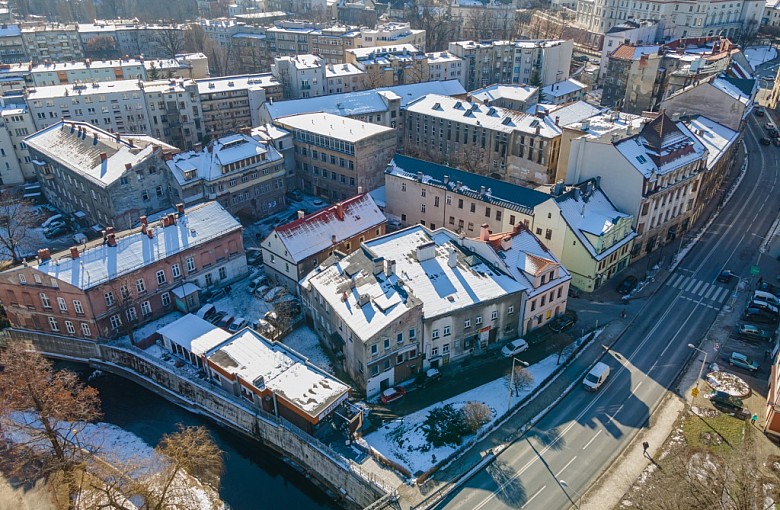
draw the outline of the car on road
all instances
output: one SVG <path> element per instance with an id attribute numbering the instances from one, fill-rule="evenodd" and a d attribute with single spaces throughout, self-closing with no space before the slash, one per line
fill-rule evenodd
<path id="1" fill-rule="evenodd" d="M 521 338 L 514 340 L 503 347 L 501 351 L 504 357 L 510 357 L 515 356 L 527 350 L 529 346 L 525 339 Z"/>
<path id="2" fill-rule="evenodd" d="M 729 359 L 729 365 L 749 371 L 754 374 L 757 373 L 760 367 L 758 363 L 747 356 L 741 353 L 733 351 Z"/>
<path id="3" fill-rule="evenodd" d="M 626 295 L 631 293 L 638 285 L 638 280 L 634 275 L 629 275 L 623 279 L 623 280 L 617 288 L 617 292 L 622 295 Z"/>
<path id="4" fill-rule="evenodd" d="M 567 312 L 554 318 L 548 325 L 550 330 L 556 333 L 559 333 L 571 327 L 576 323 L 577 317 L 574 312 Z"/>
<path id="5" fill-rule="evenodd" d="M 768 137 L 763 137 L 760 139 L 760 143 L 767 146 L 771 144 L 771 139 Z"/>
<path id="6" fill-rule="evenodd" d="M 769 314 L 757 308 L 747 307 L 742 316 L 742 320 L 752 323 L 759 324 L 764 324 L 773 325 L 778 323 L 778 317 L 775 315 Z"/>
<path id="7" fill-rule="evenodd" d="M 765 116 L 765 112 L 762 108 L 758 108 L 755 113 L 757 117 L 763 117 Z"/>
<path id="8" fill-rule="evenodd" d="M 770 121 L 766 123 L 764 127 L 768 130 L 775 129 L 775 126 L 773 122 L 771 121 Z"/>
<path id="9" fill-rule="evenodd" d="M 772 334 L 751 324 L 743 324 L 737 327 L 737 335 L 741 338 L 752 341 L 754 340 L 759 341 L 772 341 Z"/>
<path id="10" fill-rule="evenodd" d="M 401 399 L 405 396 L 406 392 L 404 388 L 400 386 L 396 386 L 387 389 L 383 391 L 380 398 L 381 398 L 382 403 L 387 404 L 394 402 Z"/>
<path id="11" fill-rule="evenodd" d="M 717 282 L 726 283 L 730 283 L 734 275 L 731 271 L 727 269 L 720 272 L 717 278 Z"/>

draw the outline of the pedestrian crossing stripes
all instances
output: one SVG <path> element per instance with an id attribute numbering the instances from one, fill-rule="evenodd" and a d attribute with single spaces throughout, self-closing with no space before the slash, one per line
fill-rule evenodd
<path id="1" fill-rule="evenodd" d="M 716 304 L 721 304 L 725 301 L 729 294 L 729 288 L 712 283 L 697 279 L 676 272 L 665 284 L 681 291 L 682 293 L 680 297 L 696 302 L 701 302 L 705 306 L 715 309 L 716 307 L 706 303 L 704 301 L 714 302 Z"/>

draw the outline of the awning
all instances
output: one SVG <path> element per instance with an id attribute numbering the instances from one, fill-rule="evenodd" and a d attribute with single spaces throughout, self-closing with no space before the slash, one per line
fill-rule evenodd
<path id="1" fill-rule="evenodd" d="M 197 285 L 188 282 L 182 285 L 178 285 L 174 287 L 171 291 L 177 298 L 182 299 L 186 296 L 200 291 L 200 289 Z"/>

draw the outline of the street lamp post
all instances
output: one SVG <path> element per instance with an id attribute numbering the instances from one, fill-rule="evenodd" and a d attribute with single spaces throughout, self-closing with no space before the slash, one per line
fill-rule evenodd
<path id="1" fill-rule="evenodd" d="M 703 358 L 698 377 L 696 387 L 697 393 L 698 395 L 698 390 L 702 376 L 704 367 L 706 363 L 707 357 L 707 352 L 697 347 L 690 343 L 689 342 L 688 347 L 700 352 L 704 354 L 704 358 Z M 695 400 L 694 396 L 691 401 L 691 408 Z"/>
<path id="2" fill-rule="evenodd" d="M 516 362 L 527 368 L 529 365 L 529 363 L 518 359 L 514 356 L 512 356 L 512 367 L 510 375 L 510 379 L 508 397 L 508 403 L 507 414 L 511 409 L 511 404 L 512 392 L 514 383 L 515 367 L 515 362 Z"/>
<path id="3" fill-rule="evenodd" d="M 564 492 L 565 492 L 568 498 L 569 496 L 565 489 L 569 489 L 573 491 L 578 498 L 578 502 L 575 505 L 576 509 L 579 510 L 581 506 L 582 499 L 582 495 L 577 490 L 571 487 L 565 480 L 561 479 L 557 482 L 564 488 Z"/>

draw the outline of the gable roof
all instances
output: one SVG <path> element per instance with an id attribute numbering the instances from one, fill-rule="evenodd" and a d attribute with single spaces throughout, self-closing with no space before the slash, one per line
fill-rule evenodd
<path id="1" fill-rule="evenodd" d="M 648 147 L 657 152 L 660 152 L 662 148 L 678 141 L 683 135 L 677 125 L 664 113 L 662 113 L 645 125 L 640 133 L 645 139 Z"/>

